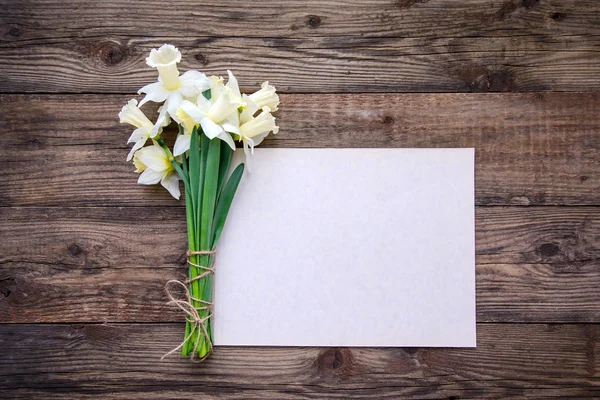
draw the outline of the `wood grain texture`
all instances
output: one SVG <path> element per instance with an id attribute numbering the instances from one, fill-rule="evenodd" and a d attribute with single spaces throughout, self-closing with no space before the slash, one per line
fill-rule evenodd
<path id="1" fill-rule="evenodd" d="M 265 140 L 264 147 L 476 147 L 476 204 L 481 205 L 598 205 L 600 182 L 600 100 L 599 94 L 538 93 L 534 94 L 376 94 L 315 95 L 299 94 L 281 96 L 282 106 L 277 115 L 281 133 Z M 62 95 L 1 95 L 0 133 L 3 139 L 0 156 L 3 167 L 3 178 L 0 182 L 0 206 L 42 205 L 50 206 L 100 205 L 105 206 L 155 205 L 170 206 L 177 204 L 162 188 L 138 186 L 132 165 L 124 161 L 129 149 L 125 142 L 132 131 L 129 126 L 119 124 L 117 113 L 130 96 Z"/>
<path id="2" fill-rule="evenodd" d="M 167 305 L 163 287 L 168 279 L 185 279 L 185 253 L 186 249 L 185 212 L 183 208 L 98 208 L 11 208 L 0 208 L 0 216 L 4 222 L 0 229 L 0 294 L 0 320 L 7 323 L 50 322 L 176 322 L 184 318 L 178 309 Z M 477 321 L 520 322 L 600 322 L 600 214 L 595 207 L 562 208 L 558 207 L 512 208 L 481 207 L 476 209 Z"/>
<path id="3" fill-rule="evenodd" d="M 243 90 L 251 90 L 267 79 L 282 92 L 297 93 L 396 92 L 481 92 L 596 91 L 600 89 L 600 67 L 597 60 L 600 47 L 598 38 L 579 35 L 559 39 L 540 38 L 526 43 L 511 37 L 481 38 L 291 38 L 178 38 L 83 38 L 75 40 L 63 38 L 42 41 L 36 40 L 26 46 L 5 45 L 1 47 L 0 72 L 5 78 L 1 91 L 11 93 L 133 93 L 146 84 L 156 81 L 156 71 L 146 66 L 144 60 L 151 49 L 159 47 L 166 42 L 174 42 L 183 53 L 182 71 L 197 69 L 210 75 L 224 75 L 230 68 L 241 82 Z"/>
<path id="4" fill-rule="evenodd" d="M 168 1 L 0 0 L 0 137 L 0 239 L 0 397 L 14 399 L 173 399 L 188 398 L 213 399 L 600 399 L 600 175 L 600 1 L 594 0 L 355 0 Z M 385 348 L 264 348 L 219 347 L 207 362 L 198 366 L 175 356 L 161 362 L 159 357 L 182 341 L 182 314 L 166 304 L 163 283 L 185 275 L 185 210 L 161 188 L 137 185 L 132 166 L 125 162 L 130 128 L 118 124 L 117 111 L 140 87 L 157 79 L 144 60 L 151 48 L 173 42 L 184 52 L 180 70 L 195 69 L 223 76 L 229 68 L 239 77 L 243 91 L 253 91 L 266 79 L 284 93 L 278 117 L 281 133 L 265 141 L 264 147 L 476 147 L 477 349 Z"/>
<path id="5" fill-rule="evenodd" d="M 0 394 L 14 399 L 28 399 L 42 396 L 48 399 L 106 397 L 113 399 L 170 399 L 181 398 L 272 399 L 361 399 L 376 394 L 377 398 L 453 399 L 596 398 L 600 395 L 600 347 L 596 344 L 600 333 L 600 325 L 478 324 L 478 349 L 328 348 L 265 348 L 217 347 L 212 357 L 202 364 L 194 364 L 174 356 L 161 362 L 159 358 L 180 340 L 183 324 L 141 325 L 0 325 L 0 343 L 2 350 L 0 369 Z"/>
<path id="6" fill-rule="evenodd" d="M 458 1 L 448 0 L 422 1 L 404 0 L 372 1 L 270 1 L 250 6 L 244 1 L 228 2 L 226 8 L 221 2 L 207 2 L 201 6 L 192 1 L 145 2 L 142 8 L 135 2 L 107 1 L 100 4 L 83 1 L 4 1 L 0 13 L 0 74 L 4 77 L 1 91 L 14 93 L 29 92 L 115 93 L 134 92 L 144 84 L 155 80 L 155 72 L 144 65 L 144 60 L 150 49 L 169 41 L 175 43 L 184 53 L 183 70 L 193 68 L 224 75 L 226 69 L 234 70 L 246 90 L 267 79 L 286 92 L 409 92 L 566 91 L 594 91 L 600 89 L 600 66 L 597 62 L 600 39 L 600 4 L 594 0 L 510 0 L 500 1 L 478 0 Z M 62 17 L 68 11 L 69 18 Z"/>
<path id="7" fill-rule="evenodd" d="M 172 1 L 146 0 L 142 8 L 137 2 L 110 0 L 94 3 L 84 0 L 69 0 L 58 2 L 51 0 L 0 0 L 0 20 L 2 24 L 3 41 L 15 43 L 45 38 L 54 33 L 65 38 L 99 37 L 113 35 L 117 36 L 225 37 L 334 37 L 338 36 L 383 37 L 448 37 L 479 36 L 498 37 L 499 31 L 509 35 L 521 36 L 525 34 L 586 35 L 600 34 L 599 4 L 594 0 L 507 0 L 501 1 L 477 0 L 463 0 L 459 2 L 450 0 L 288 0 L 284 2 L 276 0 L 263 0 L 249 4 L 243 0 L 230 0 L 226 4 L 217 0 L 176 0 Z M 69 19 L 62 18 L 61 12 L 69 10 Z"/>

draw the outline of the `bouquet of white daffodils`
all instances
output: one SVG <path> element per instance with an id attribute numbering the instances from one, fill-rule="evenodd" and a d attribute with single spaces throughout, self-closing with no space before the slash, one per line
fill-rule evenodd
<path id="1" fill-rule="evenodd" d="M 137 172 L 141 173 L 138 180 L 139 184 L 161 184 L 176 199 L 180 198 L 180 179 L 185 189 L 188 241 L 188 279 L 184 282 L 172 281 L 168 283 L 183 286 L 186 295 L 185 299 L 177 299 L 167 290 L 172 303 L 180 307 L 187 314 L 184 340 L 174 351 L 181 349 L 183 356 L 206 358 L 212 350 L 212 281 L 214 269 L 214 253 L 236 190 L 243 174 L 244 164 L 239 164 L 230 175 L 229 171 L 236 141 L 242 142 L 247 164 L 254 148 L 271 132 L 279 132 L 271 112 L 277 110 L 279 99 L 274 87 L 264 82 L 261 89 L 251 95 L 241 94 L 237 80 L 229 70 L 227 83 L 220 77 L 206 75 L 193 69 L 180 75 L 177 66 L 181 59 L 181 53 L 173 45 L 165 45 L 157 49 L 153 49 L 146 61 L 149 66 L 158 70 L 158 81 L 141 88 L 137 94 L 146 94 L 139 104 L 132 98 L 119 113 L 120 122 L 132 125 L 136 128 L 127 142 L 134 144 L 126 160 L 132 160 Z M 162 138 L 163 129 L 171 124 L 173 119 L 177 124 L 178 132 L 172 151 Z M 152 122 L 139 108 L 149 101 L 161 104 L 156 121 Z M 149 139 L 152 143 L 145 147 Z"/>

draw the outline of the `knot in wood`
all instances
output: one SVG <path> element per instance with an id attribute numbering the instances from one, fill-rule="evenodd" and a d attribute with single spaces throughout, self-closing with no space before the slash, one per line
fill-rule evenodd
<path id="1" fill-rule="evenodd" d="M 21 36 L 22 32 L 20 28 L 18 27 L 13 27 L 9 30 L 8 31 L 8 35 L 13 37 L 17 37 Z"/>
<path id="2" fill-rule="evenodd" d="M 560 252 L 560 248 L 556 245 L 552 243 L 543 243 L 538 249 L 542 256 L 548 257 L 552 257 L 556 255 Z"/>
<path id="3" fill-rule="evenodd" d="M 68 249 L 69 253 L 74 256 L 80 255 L 83 251 L 81 247 L 78 244 L 74 243 L 72 244 L 70 244 L 67 249 Z"/>
<path id="4" fill-rule="evenodd" d="M 208 59 L 204 54 L 200 53 L 199 53 L 195 55 L 195 59 L 201 63 L 203 65 L 207 65 L 208 63 Z"/>
<path id="5" fill-rule="evenodd" d="M 311 28 L 315 28 L 319 27 L 322 21 L 320 17 L 315 15 L 310 15 L 306 17 L 306 24 L 310 26 Z"/>
<path id="6" fill-rule="evenodd" d="M 100 44 L 98 48 L 98 56 L 105 64 L 110 66 L 115 65 L 123 61 L 125 57 L 126 53 L 120 44 L 113 42 L 105 42 Z"/>
<path id="7" fill-rule="evenodd" d="M 385 116 L 383 119 L 383 123 L 386 125 L 393 125 L 395 121 L 393 117 L 389 116 Z"/>

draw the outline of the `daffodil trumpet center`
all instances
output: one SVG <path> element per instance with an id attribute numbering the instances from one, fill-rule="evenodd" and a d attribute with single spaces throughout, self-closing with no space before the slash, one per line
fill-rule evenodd
<path id="1" fill-rule="evenodd" d="M 171 91 L 175 90 L 179 88 L 181 83 L 179 76 L 179 72 L 175 63 L 170 65 L 160 66 L 157 67 L 159 74 L 160 81 L 164 84 L 163 85 L 167 90 Z"/>

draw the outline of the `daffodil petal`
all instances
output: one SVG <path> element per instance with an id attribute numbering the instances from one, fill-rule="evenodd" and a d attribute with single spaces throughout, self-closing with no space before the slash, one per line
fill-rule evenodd
<path id="1" fill-rule="evenodd" d="M 136 142 L 145 137 L 148 137 L 148 129 L 145 127 L 141 127 L 143 128 L 139 128 L 135 129 L 130 137 L 127 142 L 128 143 Z"/>
<path id="2" fill-rule="evenodd" d="M 195 86 L 187 86 L 181 85 L 178 90 L 185 98 L 194 98 L 199 95 L 199 91 L 197 90 Z"/>
<path id="3" fill-rule="evenodd" d="M 213 103 L 207 113 L 213 121 L 220 123 L 228 118 L 231 113 L 238 112 L 237 110 L 241 105 L 241 97 L 238 102 L 234 97 L 232 91 L 229 87 L 225 87 L 219 98 L 213 99 Z"/>
<path id="4" fill-rule="evenodd" d="M 140 107 L 149 101 L 156 102 L 161 102 L 165 101 L 168 97 L 170 92 L 164 87 L 162 83 L 156 82 L 145 86 L 138 91 L 138 94 L 145 93 L 146 95 L 143 100 L 139 103 L 138 107 Z"/>
<path id="5" fill-rule="evenodd" d="M 173 65 L 181 61 L 182 56 L 179 50 L 174 46 L 170 44 L 166 44 L 157 49 L 152 49 L 149 56 L 146 59 L 147 65 L 153 68 L 163 67 Z"/>
<path id="6" fill-rule="evenodd" d="M 266 132 L 271 132 L 271 130 L 274 134 L 278 133 L 279 127 L 275 125 L 275 118 L 271 115 L 268 107 L 264 107 L 262 112 L 256 117 L 247 122 L 240 126 L 240 131 L 242 132 L 242 136 L 249 138 L 264 134 Z"/>
<path id="7" fill-rule="evenodd" d="M 205 114 L 200 108 L 189 101 L 185 100 L 184 100 L 180 103 L 179 107 L 193 120 L 199 124 L 201 120 L 205 118 Z"/>
<path id="8" fill-rule="evenodd" d="M 241 113 L 239 117 L 240 124 L 247 122 L 252 119 L 254 115 L 260 108 L 250 97 L 243 93 L 242 98 L 246 106 Z"/>
<path id="9" fill-rule="evenodd" d="M 252 153 L 249 146 L 247 142 L 244 142 L 243 148 L 245 155 L 245 160 L 246 168 L 247 168 L 249 172 L 251 172 L 252 162 Z"/>
<path id="10" fill-rule="evenodd" d="M 246 145 L 250 148 L 251 153 L 253 154 L 254 150 L 254 140 L 251 138 L 245 138 L 244 143 Z"/>
<path id="11" fill-rule="evenodd" d="M 257 146 L 262 143 L 263 140 L 268 136 L 269 132 L 265 132 L 261 134 L 256 136 L 251 139 L 253 142 L 253 147 Z"/>
<path id="12" fill-rule="evenodd" d="M 234 101 L 238 102 L 243 106 L 244 106 L 242 96 L 240 92 L 238 81 L 237 79 L 230 70 L 227 70 L 228 76 L 228 81 L 226 85 L 227 87 L 231 89 L 231 96 Z"/>
<path id="13" fill-rule="evenodd" d="M 231 136 L 228 132 L 222 132 L 222 133 L 217 136 L 217 137 L 225 142 L 235 151 L 236 147 L 235 146 L 235 142 L 234 142 L 232 137 Z"/>
<path id="14" fill-rule="evenodd" d="M 152 169 L 145 169 L 140 175 L 138 181 L 139 184 L 149 185 L 159 183 L 163 177 L 164 173 L 151 170 Z"/>
<path id="15" fill-rule="evenodd" d="M 239 135 L 240 135 L 239 122 L 239 116 L 237 112 L 230 114 L 227 118 L 221 125 L 225 131 Z"/>
<path id="16" fill-rule="evenodd" d="M 159 115 L 159 117 L 153 127 L 148 134 L 148 137 L 153 138 L 155 138 L 158 134 L 162 133 L 163 127 L 168 125 L 170 122 L 169 117 L 166 115 Z"/>
<path id="17" fill-rule="evenodd" d="M 146 127 L 147 128 L 153 124 L 151 122 L 139 108 L 135 99 L 132 99 L 122 108 L 119 114 L 120 123 L 125 123 L 129 124 L 138 128 Z"/>
<path id="18" fill-rule="evenodd" d="M 217 99 L 221 94 L 223 90 L 224 86 L 222 77 L 212 76 L 209 79 L 212 81 L 213 85 L 211 88 L 211 99 Z"/>
<path id="19" fill-rule="evenodd" d="M 210 89 L 214 83 L 204 74 L 198 71 L 190 70 L 181 75 L 180 78 L 181 85 L 179 90 L 184 96 L 188 97 L 192 97 L 197 95 L 206 90 Z"/>
<path id="20" fill-rule="evenodd" d="M 164 106 L 166 109 L 169 115 L 173 118 L 176 116 L 176 112 L 180 105 L 183 100 L 183 98 L 182 94 L 177 91 L 174 91 L 170 92 L 165 102 Z"/>
<path id="21" fill-rule="evenodd" d="M 261 89 L 254 93 L 249 95 L 249 97 L 259 108 L 268 107 L 273 111 L 277 110 L 279 103 L 279 97 L 276 92 L 276 88 L 268 83 L 268 80 L 261 85 Z"/>
<path id="22" fill-rule="evenodd" d="M 212 105 L 212 101 L 207 99 L 202 95 L 199 95 L 196 101 L 197 106 L 205 113 L 207 113 L 211 106 Z"/>
<path id="23" fill-rule="evenodd" d="M 180 155 L 186 152 L 190 147 L 191 136 L 189 135 L 178 135 L 174 145 L 173 151 L 173 155 L 176 156 Z"/>
<path id="24" fill-rule="evenodd" d="M 127 157 L 127 161 L 129 161 L 132 159 L 135 152 L 144 146 L 147 140 L 147 139 L 145 136 L 137 141 L 131 149 Z"/>
<path id="25" fill-rule="evenodd" d="M 156 146 L 150 146 L 140 150 L 138 157 L 141 162 L 146 165 L 148 169 L 151 169 L 157 172 L 162 172 L 170 168 L 170 164 L 163 149 L 159 146 L 155 145 Z"/>
<path id="26" fill-rule="evenodd" d="M 171 195 L 175 198 L 179 200 L 180 196 L 179 181 L 178 175 L 174 172 L 170 172 L 166 174 L 161 180 L 161 184 L 164 188 L 168 190 Z"/>
<path id="27" fill-rule="evenodd" d="M 212 139 L 224 132 L 223 128 L 219 125 L 214 122 L 210 119 L 205 117 L 206 118 L 203 118 L 199 121 L 201 125 L 204 132 L 209 139 Z"/>

